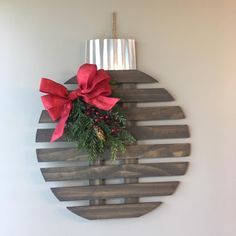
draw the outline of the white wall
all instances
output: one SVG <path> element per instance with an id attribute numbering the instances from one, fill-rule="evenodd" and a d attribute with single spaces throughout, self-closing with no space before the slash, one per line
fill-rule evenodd
<path id="1" fill-rule="evenodd" d="M 125 235 L 198 236 L 236 236 L 236 187 L 235 156 L 236 110 L 234 105 L 236 100 L 235 61 L 235 34 L 236 6 L 235 1 L 219 0 L 174 0 L 170 1 L 152 0 L 104 0 L 94 1 L 90 0 L 34 1 L 20 0 L 22 1 L 0 0 L 0 31 L 1 88 L 0 99 L 1 105 L 0 126 L 1 160 L 0 183 L 0 236 L 52 236 L 78 235 L 89 236 L 94 235 L 111 236 Z M 45 183 L 39 170 L 40 166 L 36 159 L 34 138 L 39 116 L 42 106 L 38 89 L 40 76 L 46 76 L 59 82 L 63 82 L 74 74 L 83 60 L 84 40 L 99 37 L 106 37 L 110 35 L 110 12 L 117 10 L 118 20 L 118 29 L 120 36 L 135 38 L 137 42 L 138 58 L 138 68 L 159 79 L 160 83 L 171 92 L 186 112 L 191 129 L 192 154 L 190 159 L 191 165 L 187 175 L 179 178 L 182 182 L 177 192 L 172 196 L 166 198 L 163 206 L 143 217 L 135 219 L 95 221 L 88 221 L 74 215 L 65 209 L 66 204 L 60 203 L 49 190 L 49 185 Z"/>

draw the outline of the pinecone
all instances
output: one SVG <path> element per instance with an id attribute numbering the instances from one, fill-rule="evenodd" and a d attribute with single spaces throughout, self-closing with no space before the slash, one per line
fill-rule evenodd
<path id="1" fill-rule="evenodd" d="M 105 136 L 104 132 L 99 126 L 95 126 L 94 128 L 97 136 L 101 141 L 105 141 Z"/>

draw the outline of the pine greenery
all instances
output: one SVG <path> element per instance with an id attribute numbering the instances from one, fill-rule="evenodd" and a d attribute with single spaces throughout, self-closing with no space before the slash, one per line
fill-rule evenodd
<path id="1" fill-rule="evenodd" d="M 125 152 L 125 145 L 128 143 L 133 143 L 135 140 L 133 136 L 126 130 L 127 121 L 122 112 L 118 104 L 109 111 L 105 111 L 92 106 L 86 103 L 80 98 L 73 102 L 73 108 L 67 121 L 64 134 L 68 141 L 75 142 L 78 149 L 82 149 L 87 151 L 89 155 L 89 159 L 92 161 L 101 158 L 104 152 L 108 149 L 110 149 L 111 155 L 111 159 L 115 161 L 118 151 Z"/>

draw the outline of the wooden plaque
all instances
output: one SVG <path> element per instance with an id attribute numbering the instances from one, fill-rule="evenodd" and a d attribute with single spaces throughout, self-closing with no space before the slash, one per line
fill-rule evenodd
<path id="1" fill-rule="evenodd" d="M 37 149 L 37 157 L 39 162 L 51 162 L 51 168 L 40 168 L 45 181 L 63 181 L 63 186 L 51 188 L 54 195 L 61 201 L 70 201 L 67 208 L 72 212 L 82 217 L 89 219 L 102 219 L 136 217 L 141 216 L 160 206 L 162 202 L 158 201 L 150 201 L 148 197 L 159 196 L 166 196 L 174 194 L 180 182 L 175 180 L 176 176 L 185 175 L 189 163 L 180 158 L 190 156 L 190 145 L 185 139 L 190 137 L 188 126 L 184 122 L 177 122 L 177 120 L 185 119 L 185 115 L 180 107 L 172 104 L 174 99 L 167 90 L 156 85 L 158 82 L 147 74 L 136 70 L 128 70 L 126 71 L 108 71 L 112 77 L 114 94 L 118 94 L 121 100 L 125 115 L 129 121 L 128 128 L 133 135 L 138 140 L 136 144 L 127 146 L 127 151 L 123 154 L 119 154 L 116 161 L 111 161 L 109 152 L 105 153 L 103 159 L 90 163 L 88 161 L 86 152 L 79 151 L 74 147 L 69 147 L 64 138 L 58 139 L 59 147 L 41 148 Z M 38 128 L 36 135 L 36 142 L 49 142 L 54 128 Z M 39 123 L 53 123 L 46 111 L 42 111 L 39 121 Z M 77 86 L 75 76 L 64 83 Z M 78 204 L 82 200 L 87 200 L 88 204 L 84 205 Z M 172 176 L 173 180 L 166 181 L 163 177 Z M 149 181 L 150 177 L 156 177 L 157 181 Z M 70 206 L 71 201 L 76 201 L 77 205 Z M 140 88 L 140 84 L 144 84 Z M 60 162 L 60 166 L 56 165 Z"/>

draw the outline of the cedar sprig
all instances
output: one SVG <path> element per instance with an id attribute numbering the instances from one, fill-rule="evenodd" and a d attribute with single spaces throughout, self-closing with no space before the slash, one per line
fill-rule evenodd
<path id="1" fill-rule="evenodd" d="M 126 144 L 129 144 L 135 142 L 134 137 L 128 132 L 126 128 L 127 124 L 127 120 L 123 114 L 121 109 L 118 104 L 109 111 L 105 111 L 92 106 L 86 103 L 80 98 L 73 102 L 73 108 L 67 121 L 65 128 L 65 136 L 69 142 L 70 141 L 75 142 L 78 149 L 82 149 L 87 151 L 89 155 L 89 159 L 92 161 L 101 158 L 106 150 L 109 149 L 111 153 L 111 159 L 115 160 L 118 152 L 124 152 Z"/>

